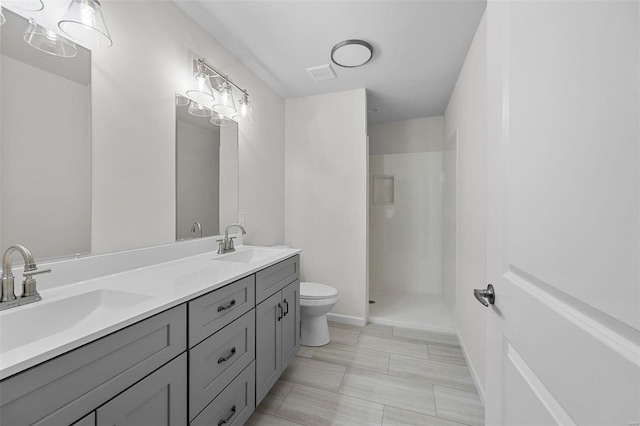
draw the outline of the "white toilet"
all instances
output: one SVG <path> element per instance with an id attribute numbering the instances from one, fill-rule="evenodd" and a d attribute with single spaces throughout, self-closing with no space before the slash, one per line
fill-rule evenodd
<path id="1" fill-rule="evenodd" d="M 330 286 L 322 284 L 309 282 L 300 282 L 300 305 L 301 327 L 301 344 L 304 346 L 322 346 L 330 343 L 330 338 L 326 315 L 335 305 L 338 301 L 338 291 L 334 288 Z"/>

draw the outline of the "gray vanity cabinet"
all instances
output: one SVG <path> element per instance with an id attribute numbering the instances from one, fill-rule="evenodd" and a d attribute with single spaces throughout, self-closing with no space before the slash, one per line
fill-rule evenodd
<path id="1" fill-rule="evenodd" d="M 41 425 L 69 425 L 81 419 L 95 409 L 159 368 L 186 350 L 186 305 L 180 305 L 90 343 L 4 380 L 0 384 L 0 424 L 15 426 L 36 424 Z"/>
<path id="2" fill-rule="evenodd" d="M 297 255 L 120 330 L 0 381 L 0 425 L 15 426 L 27 425 L 122 426 L 243 425 L 296 354 L 300 346 L 299 259 Z"/>
<path id="3" fill-rule="evenodd" d="M 284 370 L 295 357 L 300 346 L 300 314 L 299 297 L 300 281 L 297 279 L 265 300 L 256 307 L 256 404 L 259 404 L 278 379 Z"/>
<path id="4" fill-rule="evenodd" d="M 187 358 L 185 352 L 178 357 L 122 393 L 97 410 L 97 426 L 182 426 L 187 424 Z"/>

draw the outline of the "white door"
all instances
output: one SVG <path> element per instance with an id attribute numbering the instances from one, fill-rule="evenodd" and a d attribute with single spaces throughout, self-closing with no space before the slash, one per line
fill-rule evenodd
<path id="1" fill-rule="evenodd" d="M 490 1 L 487 7 L 488 39 L 488 279 L 495 286 L 496 303 L 488 308 L 487 339 L 486 418 L 488 425 L 572 425 L 638 425 L 640 418 L 640 177 L 639 89 L 640 13 L 638 1 L 516 1 L 512 2 Z"/>

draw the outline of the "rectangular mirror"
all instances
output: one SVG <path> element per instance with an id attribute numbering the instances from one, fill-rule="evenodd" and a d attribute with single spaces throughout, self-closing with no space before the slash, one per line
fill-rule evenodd
<path id="1" fill-rule="evenodd" d="M 91 249 L 91 51 L 77 45 L 77 56 L 70 58 L 53 56 L 29 46 L 22 38 L 28 22 L 25 18 L 3 8 L 6 21 L 1 28 L 1 91 L 0 188 L 0 251 L 13 244 L 25 244 L 40 260 L 89 253 Z"/>
<path id="2" fill-rule="evenodd" d="M 234 221 L 237 216 L 237 123 L 230 121 L 226 126 L 218 126 L 211 123 L 209 117 L 200 117 L 192 115 L 188 112 L 188 105 L 176 107 L 176 240 L 220 235 L 224 230 L 225 226 Z"/>

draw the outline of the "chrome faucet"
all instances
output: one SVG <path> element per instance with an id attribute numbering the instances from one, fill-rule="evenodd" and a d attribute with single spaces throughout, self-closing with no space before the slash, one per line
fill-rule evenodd
<path id="1" fill-rule="evenodd" d="M 203 234 L 202 231 L 202 227 L 200 223 L 198 222 L 196 222 L 192 225 L 191 232 L 196 233 L 196 238 L 202 238 Z"/>
<path id="2" fill-rule="evenodd" d="M 41 300 L 41 297 L 37 291 L 36 286 L 36 281 L 33 277 L 33 275 L 52 272 L 50 269 L 44 269 L 38 270 L 32 254 L 29 249 L 22 245 L 12 245 L 5 251 L 2 261 L 1 289 L 0 302 L 0 310 L 6 309 L 34 302 Z M 14 276 L 12 272 L 12 254 L 17 251 L 20 253 L 24 260 L 24 268 L 23 275 L 25 278 L 22 283 L 22 293 L 20 297 L 15 297 L 14 286 Z"/>
<path id="3" fill-rule="evenodd" d="M 241 229 L 243 236 L 247 233 L 242 225 L 236 223 L 232 223 L 226 227 L 224 239 L 219 239 L 219 245 L 218 254 L 222 254 L 235 251 L 233 239 L 237 237 L 233 237 L 229 238 L 228 233 L 230 228 L 237 227 Z"/>

